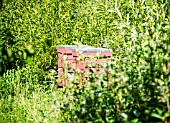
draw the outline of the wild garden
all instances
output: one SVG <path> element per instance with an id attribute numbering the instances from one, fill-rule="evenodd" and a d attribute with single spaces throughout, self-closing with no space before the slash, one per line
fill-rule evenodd
<path id="1" fill-rule="evenodd" d="M 170 0 L 28 0 L 1 0 L 0 3 L 0 123 L 58 123 L 63 122 L 74 123 L 117 123 L 121 122 L 134 123 L 151 123 L 155 122 L 166 123 L 170 123 L 170 6 Z M 114 51 L 110 62 L 104 64 L 105 70 L 108 74 L 99 74 L 94 72 L 90 75 L 85 88 L 77 84 L 82 80 L 78 78 L 70 85 L 59 89 L 56 86 L 58 81 L 57 76 L 57 66 L 58 62 L 56 45 L 85 45 L 108 48 Z"/>

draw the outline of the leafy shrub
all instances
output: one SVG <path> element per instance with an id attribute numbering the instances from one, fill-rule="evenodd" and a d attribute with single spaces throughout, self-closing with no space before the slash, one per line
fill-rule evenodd
<path id="1" fill-rule="evenodd" d="M 77 86 L 77 84 L 72 86 L 68 88 L 66 93 L 68 101 L 66 103 L 65 102 L 61 108 L 64 114 L 63 121 L 68 122 L 72 122 L 76 121 L 81 122 L 90 122 L 88 121 L 95 122 L 152 122 L 161 121 L 159 122 L 165 121 L 165 122 L 169 119 L 170 115 L 168 111 L 169 92 L 167 91 L 169 87 L 166 75 L 163 71 L 164 68 L 160 69 L 161 66 L 158 67 L 159 64 L 153 64 L 159 68 L 160 75 L 157 75 L 153 80 L 153 75 L 150 71 L 154 72 L 156 74 L 159 70 L 151 68 L 150 63 L 141 57 L 141 63 L 130 62 L 136 59 L 127 60 L 128 56 L 125 57 L 122 57 L 120 61 L 116 59 L 112 59 L 116 62 L 111 62 L 107 70 L 110 73 L 109 76 L 103 76 L 93 73 L 93 76 L 89 76 L 90 80 L 85 88 Z M 98 81 L 95 79 L 98 78 Z M 73 89 L 74 86 L 76 87 Z"/>
<path id="2" fill-rule="evenodd" d="M 107 70 L 110 74 L 108 79 L 100 79 L 100 83 L 104 83 L 99 86 L 91 80 L 88 82 L 89 86 L 85 88 L 81 88 L 77 87 L 74 91 L 72 87 L 68 91 L 68 97 L 70 100 L 62 107 L 64 116 L 65 116 L 63 120 L 67 122 L 72 122 L 76 121 L 81 122 L 147 122 L 154 122 L 158 121 L 163 122 L 168 122 L 170 114 L 169 113 L 169 68 L 170 60 L 168 56 L 170 55 L 169 48 L 169 41 L 168 32 L 169 28 L 166 14 L 165 13 L 166 9 L 164 3 L 156 3 L 160 6 L 150 6 L 153 2 L 145 2 L 140 8 L 141 2 L 132 3 L 130 2 L 135 10 L 134 18 L 127 20 L 130 22 L 122 22 L 117 28 L 123 32 L 121 41 L 125 41 L 119 45 L 118 52 L 114 53 L 112 61 Z M 132 25 L 130 20 L 134 20 Z M 103 86 L 108 84 L 110 86 Z M 163 15 L 160 13 L 164 13 L 165 15 Z"/>

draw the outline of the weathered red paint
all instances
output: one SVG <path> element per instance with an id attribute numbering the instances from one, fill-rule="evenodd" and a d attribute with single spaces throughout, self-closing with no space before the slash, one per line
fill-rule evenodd
<path id="1" fill-rule="evenodd" d="M 92 70 L 93 71 L 99 73 L 104 71 L 104 68 L 98 68 L 101 64 L 107 62 L 110 57 L 111 59 L 112 53 L 113 52 L 105 52 L 103 51 L 103 47 L 102 50 L 100 50 L 104 52 L 98 52 L 97 52 L 98 49 L 93 47 L 89 47 L 83 46 L 82 48 L 88 48 L 84 50 L 86 51 L 82 53 L 80 48 L 80 51 L 76 51 L 75 48 L 77 46 L 70 46 L 70 48 L 67 44 L 67 46 L 62 48 L 62 47 L 57 48 L 58 56 L 58 77 L 59 81 L 58 85 L 61 86 L 65 86 L 66 84 L 66 80 L 60 80 L 62 76 L 63 76 L 65 71 L 64 72 L 65 63 L 68 64 L 69 68 L 68 68 L 67 72 L 72 73 L 74 74 L 75 70 L 79 70 L 81 72 L 90 75 Z M 92 58 L 95 57 L 99 59 L 93 60 L 89 60 L 92 56 Z M 93 50 L 93 49 L 96 50 L 96 51 L 88 52 L 88 49 Z M 84 59 L 79 59 L 82 57 L 84 57 Z M 92 68 L 87 67 L 90 65 Z M 66 77 L 66 78 L 70 79 L 67 77 Z M 77 76 L 76 73 L 75 75 Z"/>

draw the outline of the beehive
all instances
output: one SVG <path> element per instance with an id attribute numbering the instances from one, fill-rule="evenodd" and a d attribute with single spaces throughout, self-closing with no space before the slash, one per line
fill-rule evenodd
<path id="1" fill-rule="evenodd" d="M 87 72 L 85 73 L 90 74 L 90 71 L 88 66 L 92 66 L 90 67 L 96 72 L 100 72 L 104 71 L 104 68 L 100 67 L 102 68 L 98 67 L 98 66 L 104 62 L 106 62 L 110 57 L 111 59 L 112 54 L 112 50 L 104 48 L 96 48 L 91 46 L 81 45 L 80 46 L 74 45 L 59 45 L 58 47 L 57 45 L 58 59 L 58 77 L 59 81 L 58 86 L 62 86 L 66 85 L 66 81 L 61 80 L 60 82 L 60 79 L 66 72 L 75 74 L 74 73 L 75 70 L 78 70 L 82 72 Z M 98 59 L 92 60 L 90 59 L 93 58 L 95 57 Z M 68 66 L 65 66 L 66 65 Z M 68 78 L 69 80 L 69 77 Z"/>

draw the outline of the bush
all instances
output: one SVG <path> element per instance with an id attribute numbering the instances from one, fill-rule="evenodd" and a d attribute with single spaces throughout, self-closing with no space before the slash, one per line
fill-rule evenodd
<path id="1" fill-rule="evenodd" d="M 148 122 L 168 122 L 170 117 L 169 110 L 170 112 L 169 105 L 169 69 L 170 60 L 168 56 L 170 55 L 169 48 L 169 41 L 168 32 L 169 28 L 166 13 L 166 3 L 156 3 L 160 6 L 156 6 L 151 2 L 145 2 L 145 4 L 140 2 L 133 3 L 129 2 L 129 4 L 131 3 L 135 10 L 134 18 L 129 19 L 128 22 L 121 21 L 122 23 L 116 28 L 123 32 L 121 34 L 123 43 L 119 45 L 118 52 L 114 53 L 112 61 L 107 70 L 110 74 L 108 79 L 99 79 L 102 84 L 99 86 L 96 85 L 95 81 L 90 79 L 88 88 L 81 88 L 77 87 L 74 91 L 72 87 L 68 91 L 68 97 L 66 97 L 71 99 L 62 107 L 64 117 L 63 121 L 68 122 L 72 122 L 76 121 L 81 122 Z M 127 12 L 125 9 L 121 14 Z M 108 84 L 110 86 L 103 86 Z M 139 6 L 142 4 L 142 7 Z M 164 13 L 163 15 L 160 13 Z M 133 23 L 132 25 L 131 20 Z"/>
<path id="2" fill-rule="evenodd" d="M 93 73 L 93 76 L 89 76 L 90 80 L 85 88 L 79 87 L 76 83 L 74 90 L 72 86 L 68 88 L 66 93 L 68 101 L 63 104 L 62 108 L 64 118 L 63 119 L 64 122 L 72 122 L 76 121 L 81 122 L 134 122 L 166 122 L 169 120 L 170 116 L 168 105 L 169 105 L 169 84 L 167 74 L 166 74 L 162 65 L 166 64 L 162 62 L 160 65 L 160 61 L 152 64 L 152 67 L 150 62 L 158 56 L 151 55 L 151 61 L 147 61 L 145 57 L 140 57 L 140 62 L 137 62 L 135 58 L 133 58 L 133 53 L 132 55 L 124 56 L 117 58 L 111 60 L 115 62 L 110 62 L 107 70 L 110 74 L 107 76 L 101 77 L 101 73 L 100 75 Z M 147 47 L 142 45 L 141 50 L 136 50 L 136 52 L 143 52 L 142 49 Z"/>

